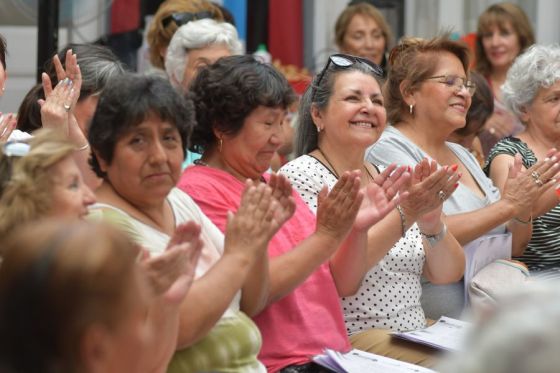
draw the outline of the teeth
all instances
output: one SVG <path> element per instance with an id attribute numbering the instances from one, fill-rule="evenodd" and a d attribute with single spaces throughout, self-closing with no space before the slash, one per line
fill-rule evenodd
<path id="1" fill-rule="evenodd" d="M 352 125 L 361 127 L 366 128 L 373 128 L 373 127 L 372 123 L 366 122 L 353 122 Z"/>

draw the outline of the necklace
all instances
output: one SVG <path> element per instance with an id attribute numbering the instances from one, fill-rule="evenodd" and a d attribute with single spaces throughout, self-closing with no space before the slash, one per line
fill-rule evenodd
<path id="1" fill-rule="evenodd" d="M 337 179 L 339 179 L 339 175 L 334 167 L 323 151 L 322 151 L 320 147 L 317 147 L 317 149 L 327 163 L 331 171 L 336 178 Z M 363 167 L 369 177 L 369 178 L 372 182 L 374 179 L 373 175 L 372 175 L 364 163 L 363 165 Z"/>

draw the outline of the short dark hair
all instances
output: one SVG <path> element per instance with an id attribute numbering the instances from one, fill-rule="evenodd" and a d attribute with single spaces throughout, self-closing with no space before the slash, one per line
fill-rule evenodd
<path id="1" fill-rule="evenodd" d="M 202 153 L 217 142 L 213 131 L 215 129 L 230 135 L 235 135 L 240 131 L 248 115 L 259 106 L 286 108 L 295 101 L 295 94 L 284 76 L 271 65 L 260 62 L 248 55 L 230 56 L 221 58 L 214 64 L 200 71 L 192 83 L 190 88 L 196 110 L 196 120 L 197 124 L 193 130 L 191 150 Z"/>
<path id="2" fill-rule="evenodd" d="M 0 61 L 2 64 L 4 69 L 6 69 L 6 62 L 7 46 L 5 38 L 0 34 Z"/>
<path id="3" fill-rule="evenodd" d="M 104 177 L 105 173 L 101 169 L 97 156 L 110 164 L 113 158 L 115 145 L 129 130 L 143 122 L 148 116 L 153 115 L 176 126 L 181 137 L 183 152 L 187 144 L 195 122 L 193 105 L 190 99 L 181 96 L 171 85 L 168 80 L 157 76 L 150 76 L 128 73 L 113 79 L 102 93 L 87 136 L 93 152 L 90 162 L 94 172 L 100 177 Z"/>
<path id="4" fill-rule="evenodd" d="M 41 108 L 38 102 L 39 99 L 45 99 L 42 84 L 37 84 L 31 88 L 25 96 L 19 107 L 17 117 L 17 128 L 22 131 L 30 133 L 42 128 L 41 115 Z"/>

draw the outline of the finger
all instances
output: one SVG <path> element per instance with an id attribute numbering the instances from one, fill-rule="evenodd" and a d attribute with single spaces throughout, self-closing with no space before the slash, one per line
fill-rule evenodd
<path id="1" fill-rule="evenodd" d="M 58 55 L 55 55 L 53 58 L 53 65 L 54 65 L 58 81 L 59 80 L 60 81 L 66 78 L 66 74 Z"/>
<path id="2" fill-rule="evenodd" d="M 52 83 L 49 76 L 45 73 L 43 72 L 41 75 L 42 84 L 45 97 L 46 98 L 48 98 L 51 94 L 53 90 Z"/>
<path id="3" fill-rule="evenodd" d="M 395 164 L 390 164 L 384 171 L 374 177 L 373 181 L 379 186 L 383 186 L 385 182 L 390 176 L 397 167 L 397 165 Z"/>

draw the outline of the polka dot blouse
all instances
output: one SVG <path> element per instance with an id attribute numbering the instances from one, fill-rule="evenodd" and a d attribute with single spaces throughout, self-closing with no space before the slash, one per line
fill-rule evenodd
<path id="1" fill-rule="evenodd" d="M 420 304 L 421 286 L 420 280 L 425 258 L 421 236 L 415 223 L 407 232 L 405 236 L 396 243 L 379 263 L 368 271 L 360 288 L 354 296 L 342 298 L 342 303 L 347 331 L 350 335 L 364 331 L 371 328 L 379 328 L 402 331 L 421 328 L 425 326 L 425 316 Z M 317 210 L 317 195 L 324 185 L 330 189 L 336 184 L 337 180 L 330 170 L 318 160 L 312 156 L 304 155 L 290 162 L 281 168 L 279 172 L 286 176 L 313 212 Z"/>

